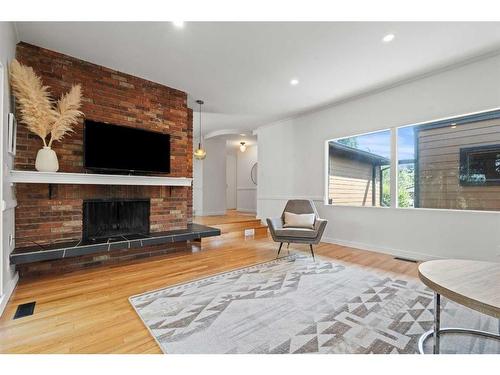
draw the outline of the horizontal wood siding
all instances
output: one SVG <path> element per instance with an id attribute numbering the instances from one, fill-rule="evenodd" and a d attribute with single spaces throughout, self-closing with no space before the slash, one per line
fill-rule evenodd
<path id="1" fill-rule="evenodd" d="M 333 204 L 360 206 L 372 206 L 372 164 L 337 156 L 330 155 L 329 172 L 329 187 L 328 196 L 332 201 Z M 380 200 L 380 177 L 377 166 L 375 189 L 375 202 L 378 207 Z"/>
<path id="2" fill-rule="evenodd" d="M 455 128 L 447 127 L 422 130 L 418 132 L 418 159 L 419 175 L 418 179 L 420 207 L 430 208 L 485 210 L 500 210 L 500 186 L 461 186 L 459 182 L 460 148 L 497 144 L 500 144 L 500 119 L 495 119 L 460 125 Z"/>

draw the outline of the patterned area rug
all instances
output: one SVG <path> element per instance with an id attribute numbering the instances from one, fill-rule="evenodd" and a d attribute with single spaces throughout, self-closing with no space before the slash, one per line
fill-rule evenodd
<path id="1" fill-rule="evenodd" d="M 398 353 L 416 353 L 419 335 L 432 327 L 433 293 L 416 279 L 396 279 L 375 274 L 354 266 L 334 263 L 324 258 L 314 261 L 309 256 L 292 255 L 277 260 L 130 297 L 130 302 L 165 353 Z M 445 300 L 442 303 L 442 326 L 458 326 L 498 332 L 497 320 Z M 500 344 L 495 340 L 449 334 L 441 338 L 441 352 L 446 353 L 500 353 Z"/>

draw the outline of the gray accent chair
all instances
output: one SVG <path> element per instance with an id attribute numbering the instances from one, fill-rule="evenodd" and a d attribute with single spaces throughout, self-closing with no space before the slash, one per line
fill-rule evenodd
<path id="1" fill-rule="evenodd" d="M 289 200 L 286 205 L 280 218 L 267 218 L 266 220 L 272 237 L 275 242 L 280 242 L 277 256 L 279 256 L 283 243 L 294 243 L 309 244 L 312 256 L 314 260 L 313 244 L 318 244 L 322 237 L 324 231 L 328 220 L 320 219 L 312 200 L 298 199 L 293 200 Z M 296 214 L 315 214 L 315 220 L 313 229 L 287 227 L 283 227 L 284 223 L 285 212 L 290 212 Z"/>

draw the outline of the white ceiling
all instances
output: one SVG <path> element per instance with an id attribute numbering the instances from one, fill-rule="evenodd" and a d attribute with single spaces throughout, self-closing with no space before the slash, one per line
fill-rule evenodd
<path id="1" fill-rule="evenodd" d="M 200 98 L 204 100 L 204 133 L 225 129 L 253 129 L 260 125 L 404 79 L 500 48 L 500 22 L 492 23 L 461 22 L 457 23 L 312 22 L 213 22 L 207 23 L 187 22 L 181 30 L 168 22 L 101 22 L 22 22 L 17 24 L 20 39 L 27 42 L 186 91 L 189 95 L 190 105 L 197 110 L 193 100 Z M 388 33 L 397 35 L 392 43 L 382 43 L 381 38 Z M 296 87 L 289 84 L 290 78 L 297 78 L 301 81 Z"/>

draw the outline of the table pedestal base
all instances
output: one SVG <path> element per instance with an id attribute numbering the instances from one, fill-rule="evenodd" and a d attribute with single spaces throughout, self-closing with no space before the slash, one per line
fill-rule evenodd
<path id="1" fill-rule="evenodd" d="M 459 328 L 441 328 L 438 332 L 439 336 L 444 333 L 457 333 L 466 334 L 485 337 L 500 340 L 500 335 L 494 333 L 483 331 L 471 329 Z M 426 340 L 436 332 L 432 329 L 423 334 L 420 338 L 418 344 L 418 349 L 420 354 L 425 354 L 424 349 L 424 345 Z M 437 355 L 439 352 L 439 348 L 435 352 Z"/>
<path id="2" fill-rule="evenodd" d="M 440 354 L 440 338 L 441 334 L 446 333 L 458 333 L 467 334 L 491 338 L 495 339 L 500 340 L 500 319 L 499 322 L 499 332 L 498 334 L 485 331 L 463 328 L 440 328 L 441 318 L 440 319 L 441 311 L 441 295 L 438 293 L 434 293 L 434 318 L 433 329 L 426 332 L 420 337 L 418 344 L 418 349 L 420 354 L 425 354 L 424 349 L 424 344 L 427 338 L 432 335 L 434 339 L 433 354 Z"/>

